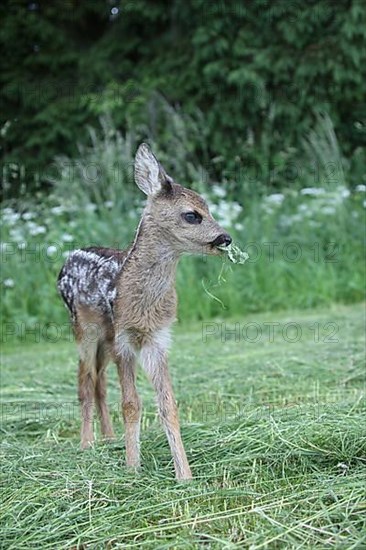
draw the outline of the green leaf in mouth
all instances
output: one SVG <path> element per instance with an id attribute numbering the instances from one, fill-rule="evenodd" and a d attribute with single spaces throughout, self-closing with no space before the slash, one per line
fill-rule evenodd
<path id="1" fill-rule="evenodd" d="M 223 246 L 223 245 L 216 247 L 220 250 L 226 253 L 229 259 L 232 263 L 239 264 L 243 264 L 248 260 L 249 256 L 246 252 L 242 251 L 236 244 L 232 243 L 231 244 L 227 246 Z"/>

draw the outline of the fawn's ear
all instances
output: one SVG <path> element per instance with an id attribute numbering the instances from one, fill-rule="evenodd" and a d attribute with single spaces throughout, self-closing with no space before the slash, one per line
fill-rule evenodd
<path id="1" fill-rule="evenodd" d="M 166 174 L 163 168 L 159 163 L 148 145 L 143 142 L 138 148 L 135 159 L 135 182 L 140 189 L 147 195 L 152 195 L 163 189 L 167 186 L 170 186 L 169 178 Z"/>

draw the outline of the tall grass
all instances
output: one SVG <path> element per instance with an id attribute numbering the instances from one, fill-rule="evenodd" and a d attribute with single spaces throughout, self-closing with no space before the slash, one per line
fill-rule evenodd
<path id="1" fill-rule="evenodd" d="M 254 189 L 241 171 L 236 182 L 226 181 L 212 185 L 207 184 L 207 170 L 190 157 L 184 118 L 170 113 L 170 132 L 179 136 L 174 145 L 176 153 L 172 162 L 163 154 L 177 181 L 187 184 L 187 177 L 191 177 L 191 186 L 206 196 L 213 214 L 249 254 L 250 260 L 243 266 L 223 264 L 221 259 L 204 257 L 183 257 L 178 270 L 179 316 L 181 321 L 238 315 L 256 311 L 314 307 L 335 302 L 354 302 L 363 299 L 364 253 L 363 230 L 365 218 L 365 186 L 361 182 L 352 192 L 347 185 L 347 169 L 341 157 L 331 121 L 325 117 L 319 117 L 317 126 L 304 145 L 303 171 L 292 187 L 283 188 L 279 192 L 263 193 L 262 188 Z M 52 180 L 52 191 L 48 196 L 37 195 L 25 201 L 3 205 L 1 293 L 3 322 L 22 324 L 25 328 L 40 324 L 67 322 L 67 316 L 56 291 L 57 274 L 68 252 L 75 247 L 94 245 L 124 247 L 131 241 L 143 206 L 143 198 L 133 182 L 133 154 L 137 145 L 133 134 L 122 135 L 115 129 L 111 120 L 104 117 L 98 130 L 90 129 L 90 145 L 81 147 L 77 159 L 57 158 L 57 173 Z M 319 167 L 315 181 L 311 171 L 313 166 Z"/>

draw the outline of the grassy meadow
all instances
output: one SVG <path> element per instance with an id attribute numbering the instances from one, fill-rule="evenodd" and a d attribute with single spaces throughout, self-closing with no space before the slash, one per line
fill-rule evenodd
<path id="1" fill-rule="evenodd" d="M 8 549 L 191 548 L 334 548 L 360 549 L 366 546 L 366 506 L 365 367 L 364 363 L 365 325 L 363 305 L 335 306 L 330 308 L 239 316 L 209 324 L 196 322 L 187 327 L 177 326 L 170 357 L 170 366 L 181 417 L 183 437 L 194 477 L 192 484 L 175 483 L 168 446 L 157 418 L 152 390 L 144 375 L 139 373 L 138 384 L 144 405 L 142 424 L 142 469 L 137 475 L 125 470 L 124 462 L 123 429 L 119 412 L 119 392 L 115 368 L 109 368 L 109 403 L 118 439 L 109 445 L 98 441 L 92 449 L 81 453 L 78 448 L 80 423 L 76 393 L 76 349 L 72 342 L 8 343 L 2 351 L 2 467 L 1 546 Z"/>
<path id="2" fill-rule="evenodd" d="M 2 156 L 0 186 L 0 484 L 0 550 L 107 550 L 111 549 L 181 550 L 366 550 L 366 372 L 365 355 L 366 209 L 366 2 L 362 0 L 179 2 L 121 2 L 116 0 L 32 2 L 1 1 L 1 76 L 0 151 Z M 77 396 L 77 352 L 67 310 L 57 290 L 58 273 L 73 250 L 93 246 L 126 249 L 133 241 L 147 198 L 134 182 L 134 156 L 141 143 L 146 142 L 174 181 L 203 195 L 212 214 L 247 259 L 243 265 L 223 256 L 185 255 L 179 261 L 176 283 L 178 306 L 169 366 L 181 419 L 182 436 L 194 479 L 188 483 L 177 482 L 167 441 L 159 420 L 153 391 L 140 368 L 137 382 L 143 405 L 141 438 L 142 464 L 138 472 L 127 471 L 117 369 L 109 366 L 108 403 L 116 434 L 114 442 L 102 441 L 97 418 L 94 424 L 96 443 L 84 453 L 80 449 L 80 414 Z"/>
<path id="3" fill-rule="evenodd" d="M 132 240 L 144 203 L 132 177 L 134 142 L 130 135 L 124 137 L 104 120 L 102 133 L 90 132 L 90 146 L 82 148 L 78 159 L 58 158 L 48 193 L 34 193 L 2 204 L 1 262 L 2 422 L 2 517 L 1 546 L 7 549 L 196 548 L 363 548 L 366 544 L 366 479 L 364 327 L 364 261 L 365 183 L 350 186 L 346 164 L 340 156 L 332 126 L 321 129 L 309 141 L 301 176 L 279 189 L 253 181 L 240 171 L 213 184 L 202 166 L 187 161 L 185 144 L 175 143 L 174 163 L 156 147 L 157 154 L 174 178 L 204 194 L 216 219 L 232 234 L 236 243 L 250 255 L 245 265 L 233 265 L 214 257 L 182 257 L 178 270 L 179 319 L 171 354 L 171 369 L 182 422 L 183 437 L 195 479 L 191 484 L 176 484 L 167 443 L 157 418 L 152 391 L 141 372 L 138 380 L 145 407 L 142 422 L 142 469 L 136 476 L 124 468 L 124 447 L 116 372 L 110 368 L 109 404 L 118 436 L 112 444 L 97 443 L 89 452 L 79 452 L 80 417 L 76 397 L 76 352 L 66 311 L 56 290 L 57 274 L 71 249 L 93 245 L 124 247 Z M 316 177 L 307 167 L 317 165 Z"/>

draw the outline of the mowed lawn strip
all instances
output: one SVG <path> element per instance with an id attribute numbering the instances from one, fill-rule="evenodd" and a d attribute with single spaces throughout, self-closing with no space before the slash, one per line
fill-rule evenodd
<path id="1" fill-rule="evenodd" d="M 17 549 L 40 548 L 238 548 L 363 548 L 366 544 L 365 321 L 363 304 L 354 306 L 335 306 L 329 310 L 252 315 L 244 318 L 176 327 L 170 357 L 170 367 L 181 417 L 183 437 L 195 480 L 188 484 L 176 484 L 168 446 L 157 417 L 153 392 L 143 373 L 139 372 L 138 385 L 144 404 L 142 427 L 142 468 L 138 474 L 126 471 L 124 463 L 123 429 L 119 407 L 120 392 L 114 367 L 109 367 L 109 403 L 118 438 L 114 443 L 101 442 L 97 421 L 95 427 L 98 440 L 94 448 L 84 452 L 78 451 L 80 419 L 76 394 L 77 353 L 74 343 L 61 341 L 35 343 L 30 340 L 3 346 L 1 376 L 2 392 L 1 455 L 1 547 Z"/>

